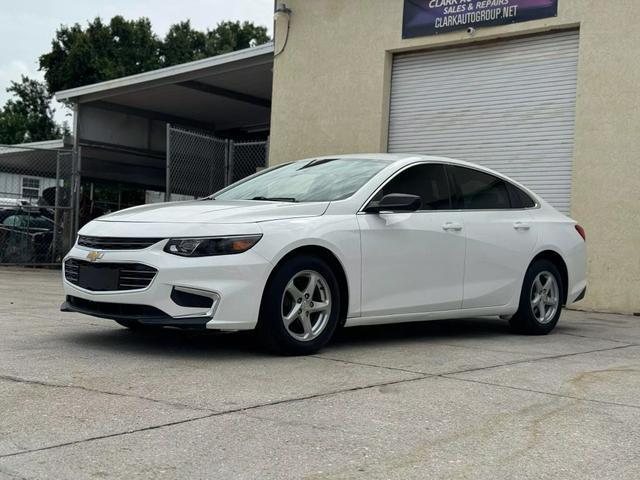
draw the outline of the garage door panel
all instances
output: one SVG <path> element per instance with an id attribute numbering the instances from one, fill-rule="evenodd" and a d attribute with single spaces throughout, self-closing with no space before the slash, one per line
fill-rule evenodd
<path id="1" fill-rule="evenodd" d="M 496 41 L 496 42 L 464 46 L 465 51 L 461 48 L 449 48 L 430 52 L 430 61 L 436 64 L 445 63 L 452 59 L 466 58 L 470 50 L 473 55 L 472 63 L 476 58 L 494 63 L 501 63 L 518 62 L 522 59 L 528 59 L 540 57 L 548 58 L 571 57 L 573 53 L 563 48 L 567 43 L 578 43 L 577 31 L 568 31 L 553 34 L 556 43 L 539 43 L 534 51 L 528 48 L 533 37 L 523 37 L 511 39 L 507 42 Z M 421 65 L 423 52 L 414 52 L 401 55 L 397 62 L 417 65 Z"/>
<path id="2" fill-rule="evenodd" d="M 440 86 L 439 90 L 444 90 L 461 86 L 466 86 L 469 80 L 481 82 L 484 80 L 492 80 L 494 76 L 491 71 L 479 70 L 479 66 L 475 66 L 457 70 L 459 77 L 451 78 L 450 72 L 445 69 L 439 70 L 430 70 L 427 75 L 428 80 L 447 80 L 447 84 Z M 545 68 L 547 68 L 547 74 L 544 79 L 533 79 L 537 83 L 545 83 L 546 78 L 554 78 L 563 79 L 571 70 L 576 68 L 577 64 L 577 60 L 565 61 L 559 60 L 556 62 L 545 62 Z M 511 68 L 505 68 L 501 67 L 501 74 L 507 79 L 511 81 L 528 80 L 526 73 L 522 71 L 522 65 Z M 399 75 L 396 77 L 409 85 L 417 83 L 422 83 L 425 77 L 423 72 L 417 70 L 409 75 Z M 499 67 L 495 66 L 491 70 Z"/>
<path id="3" fill-rule="evenodd" d="M 436 51 L 401 54 L 394 56 L 389 121 L 389 151 L 448 156 L 474 162 L 502 172 L 527 185 L 562 211 L 569 212 L 574 135 L 576 86 L 579 36 L 577 32 L 562 32 Z"/>
<path id="4" fill-rule="evenodd" d="M 483 107 L 488 102 L 498 102 L 502 105 L 512 105 L 515 109 L 519 106 L 525 107 L 537 105 L 536 101 L 550 103 L 563 102 L 567 95 L 575 95 L 576 90 L 572 89 L 549 91 L 542 91 L 538 92 L 539 96 L 534 99 L 527 95 L 527 93 L 520 90 L 514 90 L 504 89 L 502 91 L 487 95 L 469 95 L 468 102 L 465 106 L 469 109 Z M 404 99 L 397 101 L 392 96 L 391 100 L 395 107 L 400 107 L 404 104 L 409 106 L 414 105 L 416 101 L 420 101 L 421 96 L 412 96 L 414 97 Z M 458 102 L 460 98 L 460 91 L 456 94 L 449 94 L 438 97 L 442 102 Z M 507 100 L 504 95 L 510 95 Z"/>
<path id="5" fill-rule="evenodd" d="M 561 76 L 566 72 L 577 65 L 577 58 L 571 57 L 564 58 L 556 58 L 552 60 L 547 59 L 536 62 L 532 58 L 517 64 L 501 64 L 497 63 L 491 64 L 481 61 L 475 62 L 462 66 L 455 71 L 463 77 L 451 78 L 449 69 L 450 65 L 443 64 L 439 66 L 430 64 L 430 71 L 426 74 L 429 79 L 447 78 L 455 81 L 464 78 L 479 80 L 486 78 L 491 71 L 498 69 L 507 77 L 515 79 L 523 77 L 523 68 L 536 67 L 543 65 L 550 70 L 548 75 Z M 397 78 L 409 82 L 414 81 L 419 81 L 423 74 L 420 68 L 414 67 L 410 65 L 411 70 L 401 73 Z"/>

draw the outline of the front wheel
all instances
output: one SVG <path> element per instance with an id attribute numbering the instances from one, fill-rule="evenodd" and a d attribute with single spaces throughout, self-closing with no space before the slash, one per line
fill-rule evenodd
<path id="1" fill-rule="evenodd" d="M 563 286 L 559 272 L 555 265 L 547 260 L 542 259 L 533 263 L 529 268 L 524 279 L 518 312 L 510 319 L 510 326 L 519 333 L 531 335 L 544 335 L 550 333 L 555 327 L 559 319 L 562 308 Z"/>
<path id="2" fill-rule="evenodd" d="M 290 355 L 307 355 L 315 352 L 328 343 L 337 327 L 341 300 L 336 277 L 330 266 L 322 259 L 318 257 L 305 255 L 292 258 L 279 267 L 268 283 L 263 296 L 257 332 L 261 340 L 269 349 L 278 353 Z"/>

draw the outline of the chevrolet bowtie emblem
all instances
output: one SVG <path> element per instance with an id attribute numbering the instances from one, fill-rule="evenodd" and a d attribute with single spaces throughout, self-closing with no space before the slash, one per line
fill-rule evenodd
<path id="1" fill-rule="evenodd" d="M 87 257 L 86 257 L 89 261 L 94 262 L 104 257 L 104 253 L 95 251 L 90 251 L 87 255 Z"/>

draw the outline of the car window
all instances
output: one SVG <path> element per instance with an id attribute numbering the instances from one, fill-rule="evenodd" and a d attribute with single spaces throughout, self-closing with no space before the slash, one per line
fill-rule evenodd
<path id="1" fill-rule="evenodd" d="M 18 227 L 22 227 L 23 225 L 23 220 L 22 216 L 18 215 L 11 215 L 6 218 L 3 222 L 3 224 L 7 226 Z"/>
<path id="2" fill-rule="evenodd" d="M 277 200 L 302 202 L 325 201 L 333 201 L 348 198 L 363 186 L 376 174 L 391 163 L 386 160 L 359 158 L 336 158 L 334 159 L 318 159 L 307 162 L 297 162 L 269 169 L 260 174 L 232 185 L 215 194 L 213 198 L 217 200 Z"/>
<path id="3" fill-rule="evenodd" d="M 395 193 L 416 195 L 422 199 L 422 205 L 421 210 L 442 210 L 451 208 L 451 201 L 448 181 L 444 166 L 440 164 L 420 164 L 409 168 L 401 172 L 388 182 L 375 197 L 374 200 L 379 200 L 385 195 Z"/>
<path id="4" fill-rule="evenodd" d="M 506 182 L 498 177 L 473 169 L 455 166 L 450 167 L 459 191 L 459 208 L 466 209 L 507 209 L 511 208 L 511 204 Z"/>
<path id="5" fill-rule="evenodd" d="M 53 229 L 53 222 L 49 219 L 45 217 L 41 216 L 15 215 L 11 215 L 4 219 L 2 223 L 7 226 L 24 228 Z"/>
<path id="6" fill-rule="evenodd" d="M 522 190 L 511 183 L 507 182 L 507 186 L 510 198 L 512 208 L 531 208 L 535 207 L 536 203 L 529 195 Z"/>

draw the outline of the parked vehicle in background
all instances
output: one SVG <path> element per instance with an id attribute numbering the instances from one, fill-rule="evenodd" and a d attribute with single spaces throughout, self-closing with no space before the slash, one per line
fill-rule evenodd
<path id="1" fill-rule="evenodd" d="M 20 207 L 0 208 L 0 264 L 15 263 L 23 264 L 38 263 L 52 263 L 60 260 L 54 257 L 53 247 L 55 222 L 43 214 L 42 209 L 18 202 Z M 61 238 L 61 231 L 58 227 L 57 243 Z"/>
<path id="2" fill-rule="evenodd" d="M 67 297 L 62 309 L 112 319 L 132 329 L 154 326 L 232 330 L 254 329 L 271 349 L 288 354 L 309 354 L 325 346 L 337 327 L 490 315 L 508 318 L 515 331 L 528 334 L 547 334 L 555 327 L 563 306 L 583 298 L 586 290 L 586 251 L 584 230 L 525 187 L 498 173 L 473 164 L 440 157 L 374 154 L 313 158 L 274 167 L 247 178 L 203 200 L 134 207 L 96 219 L 82 228 L 76 244 L 64 260 L 64 287 Z"/>

